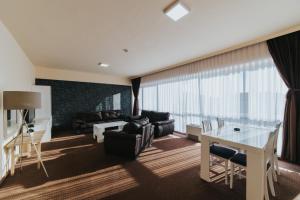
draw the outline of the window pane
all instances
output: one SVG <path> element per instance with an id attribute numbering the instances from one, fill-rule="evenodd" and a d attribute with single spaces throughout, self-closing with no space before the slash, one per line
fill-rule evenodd
<path id="1" fill-rule="evenodd" d="M 227 70 L 221 69 L 223 70 L 218 69 L 213 71 L 204 72 L 200 74 L 200 94 L 201 98 L 200 100 L 201 110 L 201 114 L 205 117 L 217 117 L 226 118 L 232 120 L 236 120 L 240 119 L 241 115 L 241 101 L 240 97 L 242 92 L 243 86 L 243 82 L 242 80 L 243 76 L 242 72 L 236 71 L 231 68 L 225 69 Z"/>
<path id="2" fill-rule="evenodd" d="M 285 97 L 287 89 L 284 83 L 279 76 L 277 70 L 274 66 L 272 59 L 267 59 L 251 63 L 250 69 L 245 72 L 246 92 L 248 96 L 248 119 L 256 123 L 263 124 L 274 124 L 279 121 L 283 120 L 284 107 L 285 101 Z"/>
<path id="3" fill-rule="evenodd" d="M 143 109 L 146 110 L 157 110 L 157 86 L 150 86 L 152 87 L 147 87 L 143 88 Z"/>
<path id="4" fill-rule="evenodd" d="M 219 116 L 227 121 L 252 123 L 256 125 L 269 126 L 283 120 L 285 97 L 287 89 L 284 83 L 280 77 L 274 64 L 271 58 L 256 60 L 249 63 L 244 63 L 223 68 L 205 71 L 190 75 L 186 75 L 179 77 L 175 77 L 168 81 L 160 82 L 153 86 L 142 88 L 143 97 L 142 109 L 170 112 L 172 118 L 175 119 L 175 130 L 181 132 L 185 132 L 186 124 L 193 123 L 201 124 L 201 121 L 206 118 L 214 119 Z"/>
<path id="5" fill-rule="evenodd" d="M 143 88 L 140 88 L 139 93 L 138 100 L 139 98 L 139 111 L 140 113 L 143 108 Z"/>
<path id="6" fill-rule="evenodd" d="M 185 125 L 191 123 L 200 123 L 199 117 L 200 111 L 199 106 L 199 95 L 198 82 L 198 78 L 193 78 L 189 79 L 185 78 L 182 80 L 176 81 L 162 84 L 158 85 L 158 105 L 159 111 L 170 112 L 172 118 L 176 120 L 175 126 L 175 130 L 182 132 L 185 132 Z"/>
<path id="7" fill-rule="evenodd" d="M 121 108 L 121 93 L 119 93 L 114 95 L 113 96 L 113 109 L 116 110 L 120 110 Z"/>

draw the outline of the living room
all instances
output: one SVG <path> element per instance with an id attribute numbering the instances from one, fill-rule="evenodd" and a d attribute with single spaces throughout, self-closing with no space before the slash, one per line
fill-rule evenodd
<path id="1" fill-rule="evenodd" d="M 300 106 L 300 72 L 299 67 L 300 49 L 300 2 L 292 0 L 282 1 L 221 1 L 171 0 L 145 1 L 129 0 L 124 1 L 44 0 L 0 0 L 0 179 L 0 199 L 213 199 L 274 199 L 295 200 L 300 198 Z"/>

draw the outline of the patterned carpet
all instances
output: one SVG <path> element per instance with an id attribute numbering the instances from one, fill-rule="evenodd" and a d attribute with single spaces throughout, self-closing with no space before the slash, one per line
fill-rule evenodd
<path id="1" fill-rule="evenodd" d="M 234 183 L 235 187 L 232 191 L 228 186 L 224 184 L 223 169 L 218 166 L 214 166 L 211 172 L 214 183 L 207 183 L 199 178 L 200 160 L 200 144 L 186 139 L 178 135 L 174 135 L 158 139 L 154 143 L 152 147 L 147 149 L 134 161 L 129 161 L 123 158 L 105 155 L 103 148 L 103 144 L 98 144 L 92 139 L 91 135 L 67 135 L 55 138 L 49 143 L 42 145 L 42 155 L 50 177 L 46 178 L 42 170 L 37 170 L 34 158 L 25 159 L 22 173 L 18 167 L 14 176 L 8 176 L 0 188 L 0 199 L 120 199 L 124 200 L 141 199 L 162 199 L 166 200 L 183 199 L 209 199 L 211 200 L 228 199 L 232 200 L 245 199 L 245 179 L 235 179 Z M 282 174 L 279 178 L 279 182 L 275 186 L 277 197 L 272 199 L 293 200 L 300 199 L 300 167 L 293 165 L 281 162 L 281 170 Z"/>

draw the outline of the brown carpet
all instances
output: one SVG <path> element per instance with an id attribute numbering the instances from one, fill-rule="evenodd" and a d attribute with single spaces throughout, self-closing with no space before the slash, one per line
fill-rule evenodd
<path id="1" fill-rule="evenodd" d="M 131 161 L 113 156 L 106 156 L 103 151 L 103 144 L 97 144 L 91 137 L 91 135 L 66 135 L 66 136 L 55 138 L 49 143 L 42 145 L 42 153 L 50 178 L 46 178 L 42 170 L 38 171 L 33 158 L 26 159 L 22 172 L 17 168 L 15 176 L 10 176 L 5 180 L 0 189 L 0 199 L 118 199 L 122 200 L 145 199 L 167 199 L 174 200 L 181 199 L 185 200 L 190 199 L 208 199 L 212 200 L 227 199 L 233 200 L 241 199 L 245 199 L 245 179 L 235 179 L 234 184 L 235 189 L 231 190 L 224 183 L 224 178 L 222 175 L 222 168 L 215 166 L 212 171 L 214 183 L 207 183 L 199 178 L 200 160 L 200 144 L 199 144 L 178 136 L 170 136 L 156 140 L 152 147 L 143 152 L 136 161 Z M 276 199 L 293 200 L 300 197 L 300 167 L 281 162 L 282 174 L 279 178 L 279 183 L 275 184 L 277 195 Z"/>

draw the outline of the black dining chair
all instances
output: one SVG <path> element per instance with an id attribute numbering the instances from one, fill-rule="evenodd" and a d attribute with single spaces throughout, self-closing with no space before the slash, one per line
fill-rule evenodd
<path id="1" fill-rule="evenodd" d="M 228 182 L 228 163 L 229 159 L 233 157 L 236 153 L 236 151 L 232 149 L 224 147 L 216 144 L 212 144 L 211 146 L 210 144 L 210 164 L 209 166 L 215 165 L 217 163 L 213 163 L 213 159 L 216 158 L 220 161 L 225 163 L 225 165 L 218 164 L 223 167 L 224 167 L 225 171 L 225 183 L 227 186 Z M 211 121 L 209 120 L 204 120 L 202 122 L 204 133 L 207 132 L 212 131 Z"/>

